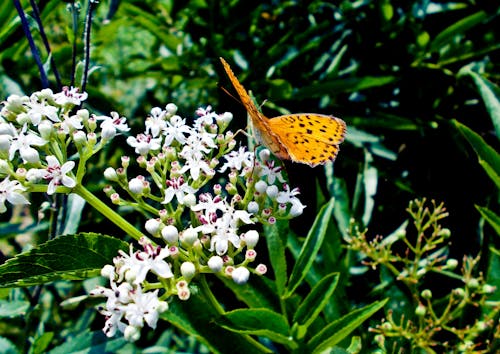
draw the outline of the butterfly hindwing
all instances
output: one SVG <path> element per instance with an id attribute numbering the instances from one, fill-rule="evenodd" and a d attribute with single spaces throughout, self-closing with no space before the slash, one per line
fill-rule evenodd
<path id="1" fill-rule="evenodd" d="M 292 160 L 315 166 L 335 159 L 339 149 L 339 145 L 344 139 L 346 128 L 345 123 L 340 119 L 331 116 L 305 113 L 306 114 L 293 114 L 276 117 L 269 120 L 269 125 L 280 141 L 286 148 Z"/>

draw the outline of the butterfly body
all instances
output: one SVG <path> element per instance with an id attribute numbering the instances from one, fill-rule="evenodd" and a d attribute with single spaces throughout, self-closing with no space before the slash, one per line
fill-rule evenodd
<path id="1" fill-rule="evenodd" d="M 257 140 L 269 149 L 278 158 L 306 164 L 313 167 L 335 159 L 339 149 L 339 145 L 344 139 L 346 131 L 346 125 L 344 121 L 332 116 L 310 113 L 291 114 L 270 118 L 265 117 L 257 108 L 245 89 L 238 80 L 225 60 L 220 58 L 226 72 L 237 92 L 251 119 Z"/>

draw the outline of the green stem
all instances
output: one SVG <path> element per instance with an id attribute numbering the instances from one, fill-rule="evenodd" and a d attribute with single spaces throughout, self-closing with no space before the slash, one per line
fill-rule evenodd
<path id="1" fill-rule="evenodd" d="M 84 199 L 94 208 L 129 235 L 137 240 L 144 236 L 141 232 L 121 216 L 99 199 L 92 193 L 90 191 L 80 184 L 78 184 L 73 188 L 72 192 L 78 195 Z"/>

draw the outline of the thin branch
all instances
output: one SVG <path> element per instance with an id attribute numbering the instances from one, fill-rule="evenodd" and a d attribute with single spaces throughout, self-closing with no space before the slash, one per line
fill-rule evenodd
<path id="1" fill-rule="evenodd" d="M 34 59 L 38 67 L 43 88 L 49 88 L 49 83 L 48 78 L 44 69 L 38 50 L 35 45 L 29 26 L 28 22 L 19 0 L 13 0 L 14 6 L 15 6 L 20 18 L 23 30 L 27 39 Z"/>
<path id="2" fill-rule="evenodd" d="M 57 69 L 46 34 L 42 23 L 39 9 L 37 4 L 34 0 L 30 0 L 31 5 L 33 10 L 33 17 L 37 22 L 40 33 L 41 38 L 47 52 L 49 56 L 50 65 L 55 77 L 58 89 L 61 90 L 62 86 L 61 78 Z"/>
<path id="3" fill-rule="evenodd" d="M 88 77 L 88 73 L 90 65 L 90 39 L 92 20 L 92 14 L 94 9 L 98 3 L 96 0 L 89 0 L 89 4 L 87 10 L 85 25 L 84 45 L 85 51 L 84 68 L 82 82 L 82 92 L 85 92 Z"/>

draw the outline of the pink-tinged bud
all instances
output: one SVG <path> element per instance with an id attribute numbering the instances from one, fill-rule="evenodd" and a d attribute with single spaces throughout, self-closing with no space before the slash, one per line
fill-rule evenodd
<path id="1" fill-rule="evenodd" d="M 185 289 L 178 291 L 178 295 L 179 299 L 185 301 L 189 299 L 190 297 L 190 292 L 189 288 L 185 288 Z"/>
<path id="2" fill-rule="evenodd" d="M 270 216 L 272 217 L 269 217 L 267 221 L 270 225 L 274 225 L 276 222 L 276 218 L 274 216 Z"/>
<path id="3" fill-rule="evenodd" d="M 258 275 L 265 275 L 263 274 L 267 273 L 267 266 L 263 264 L 259 264 L 255 269 Z"/>
<path id="4" fill-rule="evenodd" d="M 118 205 L 119 203 L 120 205 L 121 199 L 118 193 L 112 193 L 110 197 L 112 204 Z"/>
<path id="5" fill-rule="evenodd" d="M 250 249 L 246 251 L 245 255 L 245 259 L 249 261 L 250 262 L 254 261 L 257 255 L 256 251 L 252 249 Z"/>
<path id="6" fill-rule="evenodd" d="M 122 166 L 124 169 L 128 168 L 128 167 L 130 163 L 130 157 L 128 156 L 122 156 L 121 158 L 121 162 Z"/>

